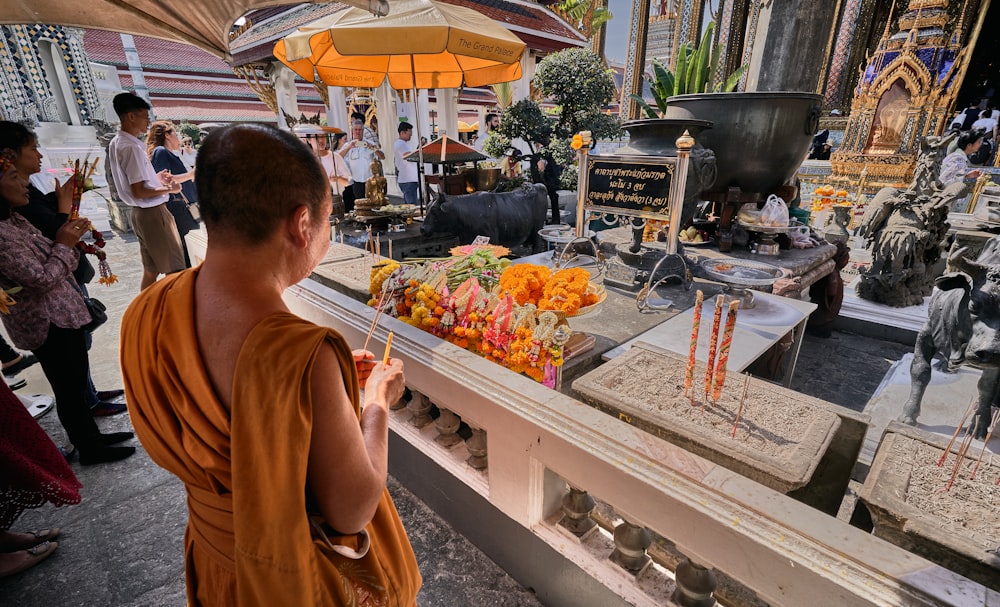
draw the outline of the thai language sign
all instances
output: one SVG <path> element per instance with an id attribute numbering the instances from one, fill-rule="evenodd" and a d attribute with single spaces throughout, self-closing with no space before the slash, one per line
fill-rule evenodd
<path id="1" fill-rule="evenodd" d="M 619 215 L 638 216 L 666 221 L 669 216 L 669 203 L 671 184 L 676 164 L 676 157 L 655 157 L 595 155 L 587 157 L 587 175 L 584 207 L 589 210 Z"/>

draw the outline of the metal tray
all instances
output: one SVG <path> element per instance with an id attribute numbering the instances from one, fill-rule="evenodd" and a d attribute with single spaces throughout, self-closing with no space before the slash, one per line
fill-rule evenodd
<path id="1" fill-rule="evenodd" d="M 710 279 L 737 287 L 750 287 L 769 286 L 773 284 L 775 280 L 784 276 L 785 271 L 779 267 L 756 261 L 731 258 L 725 259 L 706 259 L 701 261 L 699 265 Z"/>

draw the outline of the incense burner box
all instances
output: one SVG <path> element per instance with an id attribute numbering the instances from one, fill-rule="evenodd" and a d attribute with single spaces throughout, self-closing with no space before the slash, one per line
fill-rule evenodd
<path id="1" fill-rule="evenodd" d="M 974 441 L 957 467 L 961 436 L 950 449 L 940 467 L 938 463 L 948 444 L 948 438 L 892 421 L 887 428 L 859 497 L 871 512 L 875 535 L 995 590 L 1000 590 L 1000 521 L 996 512 L 1000 501 L 1000 465 L 996 453 L 987 449 L 980 460 L 982 441 Z M 978 460 L 979 466 L 972 478 Z"/>
<path id="2" fill-rule="evenodd" d="M 625 353 L 573 382 L 573 389 L 587 402 L 601 410 L 782 493 L 791 493 L 807 487 L 842 424 L 838 414 L 818 400 L 762 380 L 750 379 L 738 423 L 736 419 L 744 387 L 745 375 L 731 372 L 718 402 L 704 402 L 703 380 L 706 366 L 697 364 L 694 377 L 693 399 L 684 394 L 686 357 L 640 342 Z M 835 500 L 838 505 L 848 478 L 852 460 L 838 485 L 841 489 Z"/>

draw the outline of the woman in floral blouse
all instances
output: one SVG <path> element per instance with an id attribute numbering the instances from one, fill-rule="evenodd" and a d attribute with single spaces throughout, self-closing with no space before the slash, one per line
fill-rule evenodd
<path id="1" fill-rule="evenodd" d="M 111 446 L 132 438 L 132 432 L 101 434 L 85 401 L 85 393 L 89 364 L 83 326 L 89 323 L 91 318 L 82 296 L 75 286 L 72 274 L 78 263 L 78 253 L 75 246 L 90 225 L 86 218 L 68 220 L 57 232 L 54 241 L 47 238 L 13 209 L 28 204 L 27 177 L 19 174 L 13 164 L 16 154 L 5 148 L 0 155 L 0 288 L 12 293 L 15 303 L 2 319 L 9 336 L 18 347 L 31 350 L 38 359 L 55 396 L 59 418 L 71 442 L 79 449 L 81 464 L 96 464 L 124 459 L 134 453 L 134 447 Z M 57 188 L 61 195 L 72 194 L 68 189 Z"/>

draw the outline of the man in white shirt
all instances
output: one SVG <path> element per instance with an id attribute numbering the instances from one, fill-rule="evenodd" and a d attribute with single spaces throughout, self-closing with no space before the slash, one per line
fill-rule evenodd
<path id="1" fill-rule="evenodd" d="M 415 142 L 411 141 L 413 131 L 413 127 L 410 123 L 403 121 L 398 126 L 398 139 L 394 145 L 394 156 L 397 175 L 397 182 L 403 194 L 405 204 L 418 205 L 418 178 L 417 163 L 406 160 L 406 156 L 416 150 Z"/>
<path id="2" fill-rule="evenodd" d="M 179 235 L 173 217 L 165 205 L 171 193 L 181 192 L 181 184 L 174 182 L 168 169 L 157 174 L 146 153 L 146 146 L 138 137 L 145 134 L 150 124 L 149 113 L 151 107 L 145 100 L 129 91 L 115 96 L 113 103 L 122 127 L 108 145 L 108 160 L 118 195 L 131 209 L 131 222 L 139 241 L 143 270 L 140 289 L 150 287 L 161 274 L 169 274 L 186 268 Z"/>
<path id="3" fill-rule="evenodd" d="M 365 183 L 372 175 L 370 166 L 372 161 L 376 156 L 379 160 L 385 160 L 385 154 L 364 139 L 364 124 L 359 120 L 354 120 L 351 129 L 351 140 L 336 151 L 346 161 L 351 173 L 351 186 L 344 193 L 345 206 L 348 211 L 354 209 L 354 199 L 365 198 Z"/>

